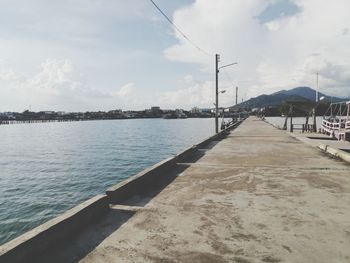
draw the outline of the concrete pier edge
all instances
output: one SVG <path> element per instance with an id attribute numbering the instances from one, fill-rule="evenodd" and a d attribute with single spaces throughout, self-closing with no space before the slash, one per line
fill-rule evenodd
<path id="1" fill-rule="evenodd" d="M 350 154 L 346 152 L 339 149 L 334 148 L 328 145 L 322 144 L 320 144 L 316 147 L 318 148 L 324 152 L 333 156 L 337 158 L 339 158 L 346 162 L 350 163 Z"/>
<path id="2" fill-rule="evenodd" d="M 295 138 L 313 147 L 315 147 L 319 150 L 336 158 L 338 158 L 348 163 L 350 163 L 350 154 L 340 149 L 337 149 L 328 145 L 324 144 L 320 144 L 316 146 L 301 138 L 297 136 L 293 133 L 286 130 L 285 132 L 294 138 Z M 284 130 L 280 128 L 280 127 L 269 122 L 265 119 L 263 121 L 270 125 L 279 130 Z"/>
<path id="3" fill-rule="evenodd" d="M 299 137 L 294 134 L 290 132 L 286 131 L 286 133 L 290 135 L 292 137 L 310 146 L 319 150 L 324 153 L 336 158 L 338 158 L 345 162 L 350 163 L 350 154 L 340 149 L 335 148 L 330 146 L 331 145 L 323 144 L 322 143 L 317 145 L 316 145 L 312 143 L 304 138 Z"/>
<path id="4" fill-rule="evenodd" d="M 325 139 L 323 141 L 314 139 L 314 135 L 309 134 L 293 133 L 304 141 L 291 137 L 288 132 L 281 131 L 252 116 L 221 141 L 216 140 L 196 151 L 195 156 L 178 163 L 176 167 L 178 176 L 154 195 L 140 195 L 114 207 L 128 211 L 132 215 L 115 230 L 112 222 L 107 225 L 112 228 L 107 237 L 98 238 L 94 246 L 83 253 L 72 244 L 67 244 L 64 248 L 68 251 L 73 247 L 70 258 L 79 255 L 79 262 L 89 263 L 118 261 L 123 262 L 310 262 L 349 262 L 350 257 L 349 222 L 350 215 L 349 202 L 350 184 L 349 167 L 346 163 L 330 157 L 316 148 L 319 143 L 325 143 L 332 146 L 338 144 L 334 141 Z M 89 248 L 89 242 L 84 240 L 85 235 L 76 242 L 85 248 Z M 103 231 L 105 224 L 101 222 L 98 226 L 93 226 L 91 231 Z M 173 177 L 172 173 L 162 173 L 166 177 Z M 55 255 L 63 257 L 62 252 L 58 251 Z M 312 143 L 313 147 L 304 143 L 305 140 Z"/>
<path id="5" fill-rule="evenodd" d="M 204 147 L 214 140 L 220 140 L 226 135 L 228 131 L 233 129 L 237 127 L 241 122 L 240 120 L 217 134 L 213 135 L 199 143 L 188 148 L 173 157 L 171 157 L 162 161 L 119 183 L 111 187 L 106 190 L 106 194 L 108 197 L 110 203 L 116 203 L 121 202 L 134 196 L 143 191 L 143 188 L 147 188 L 151 185 L 155 183 L 163 173 L 170 169 L 175 168 L 178 162 L 181 162 L 189 156 L 193 155 L 197 150 Z"/>
<path id="6" fill-rule="evenodd" d="M 76 233 L 106 214 L 109 210 L 109 205 L 107 195 L 98 195 L 76 206 L 62 214 L 10 241 L 1 246 L 0 247 L 0 262 L 28 262 L 28 259 L 44 251 L 50 247 L 64 240 L 73 234 Z"/>
<path id="7" fill-rule="evenodd" d="M 145 187 L 144 183 L 151 183 L 165 171 L 175 167 L 177 162 L 179 162 L 190 156 L 199 149 L 204 147 L 213 141 L 222 139 L 227 135 L 229 131 L 239 126 L 243 121 L 237 121 L 217 134 L 213 135 L 199 143 L 188 148 L 173 157 L 168 158 L 117 184 L 107 189 L 106 195 L 98 195 L 76 206 L 60 215 L 8 242 L 0 246 L 0 263 L 7 263 L 11 262 L 16 263 L 23 262 L 27 262 L 29 258 L 35 257 L 46 250 L 54 246 L 68 238 L 73 234 L 81 231 L 89 225 L 107 214 L 110 209 L 110 204 L 118 202 L 131 197 L 137 194 L 141 187 Z"/>

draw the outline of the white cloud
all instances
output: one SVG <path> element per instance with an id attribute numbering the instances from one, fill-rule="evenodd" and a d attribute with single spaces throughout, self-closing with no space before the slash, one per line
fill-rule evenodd
<path id="1" fill-rule="evenodd" d="M 130 97 L 131 94 L 134 89 L 135 84 L 133 83 L 129 83 L 123 86 L 116 92 L 112 93 L 112 95 L 118 97 L 123 98 Z"/>
<path id="2" fill-rule="evenodd" d="M 191 75 L 189 74 L 185 76 L 183 80 L 185 83 L 192 83 L 194 81 L 194 77 Z"/>
<path id="3" fill-rule="evenodd" d="M 0 81 L 13 81 L 18 80 L 18 77 L 12 69 L 3 69 L 1 70 L 0 68 Z"/>
<path id="4" fill-rule="evenodd" d="M 295 15 L 285 12 L 264 22 L 259 21 L 258 16 L 271 4 L 281 2 L 280 0 L 216 0 L 197 0 L 173 13 L 173 20 L 192 41 L 213 55 L 207 56 L 199 52 L 170 27 L 149 2 L 136 0 L 124 1 L 95 0 L 59 1 L 31 0 L 25 3 L 18 0 L 3 0 L 0 11 L 1 22 L 0 55 L 0 110 L 22 110 L 30 104 L 33 110 L 53 109 L 64 110 L 91 110 L 120 108 L 141 109 L 157 104 L 165 108 L 198 106 L 211 107 L 214 101 L 214 53 L 221 53 L 222 64 L 238 61 L 239 65 L 227 69 L 235 85 L 239 86 L 241 94 L 252 96 L 303 85 L 315 87 L 315 71 L 320 72 L 320 88 L 322 92 L 340 96 L 350 96 L 350 48 L 350 15 L 350 2 L 346 0 L 323 1 L 315 0 L 289 0 L 300 10 Z M 234 94 L 229 92 L 221 95 L 221 103 L 233 104 Z M 225 72 L 219 72 L 220 87 L 232 86 L 226 79 Z M 180 4 L 170 1 L 163 5 L 168 12 Z M 172 37 L 178 38 L 176 43 Z M 188 63 L 181 64 L 172 61 Z"/>
<path id="5" fill-rule="evenodd" d="M 134 99 L 132 92 L 134 89 L 134 84 L 130 83 L 123 86 L 116 92 L 104 92 L 100 90 L 92 88 L 77 76 L 80 75 L 74 69 L 71 61 L 67 59 L 48 59 L 41 63 L 39 72 L 33 76 L 26 77 L 11 70 L 0 69 L 0 98 L 1 110 L 16 108 L 16 110 L 23 110 L 23 105 L 27 106 L 31 105 L 33 110 L 38 110 L 47 109 L 58 110 L 62 109 L 67 110 L 79 110 L 83 108 L 86 110 L 113 109 L 125 106 Z"/>
<path id="6" fill-rule="evenodd" d="M 211 82 L 206 82 L 204 83 L 195 85 L 190 87 L 178 89 L 176 90 L 164 92 L 158 95 L 158 100 L 161 104 L 161 106 L 166 107 L 175 107 L 190 108 L 195 106 L 212 105 L 213 101 L 211 92 L 212 84 Z"/>
<path id="7" fill-rule="evenodd" d="M 143 39 L 139 32 L 147 28 L 150 34 L 159 33 L 151 31 L 153 23 L 151 19 L 156 13 L 152 6 L 149 2 L 134 0 L 127 1 L 119 0 L 94 0 L 90 1 L 78 0 L 74 1 L 64 0 L 58 2 L 41 0 L 30 0 L 25 2 L 18 0 L 5 0 L 1 2 L 0 15 L 1 19 L 0 28 L 1 33 L 0 42 L 0 111 L 7 110 L 23 110 L 30 105 L 33 110 L 53 109 L 66 110 L 92 110 L 122 108 L 135 108 L 127 104 L 134 96 L 132 90 L 135 87 L 123 88 L 116 93 L 114 87 L 121 87 L 126 83 L 137 80 L 142 83 L 147 82 L 150 77 L 144 72 L 139 73 L 135 65 L 147 72 L 149 63 L 161 59 L 161 51 L 157 59 L 151 52 L 155 53 L 153 43 L 152 36 L 144 41 L 138 41 Z M 138 100 L 137 105 L 143 104 Z M 50 60 L 46 58 L 55 58 Z"/>
<path id="8" fill-rule="evenodd" d="M 279 30 L 281 26 L 279 21 L 275 21 L 277 20 L 265 23 L 266 27 L 271 31 L 275 31 Z"/>
<path id="9" fill-rule="evenodd" d="M 215 99 L 215 83 L 211 81 L 202 82 L 194 83 L 192 85 L 174 90 L 161 93 L 157 95 L 158 104 L 164 108 L 176 108 L 178 107 L 186 109 L 190 109 L 193 107 L 207 107 L 211 108 L 214 107 Z M 234 104 L 235 96 L 235 89 L 232 84 L 226 81 L 222 81 L 220 84 L 220 91 L 225 89 L 226 93 L 219 94 L 219 106 L 230 106 Z"/>
<path id="10" fill-rule="evenodd" d="M 72 68 L 71 61 L 66 59 L 64 60 L 49 59 L 41 64 L 41 72 L 40 72 L 32 78 L 28 78 L 21 84 L 23 89 L 27 89 L 31 92 L 36 91 L 42 94 L 53 95 L 61 95 L 67 92 L 73 92 L 81 87 L 82 83 L 72 78 Z"/>
<path id="11" fill-rule="evenodd" d="M 192 5 L 179 10 L 174 14 L 174 21 L 195 42 L 205 49 L 213 53 L 221 53 L 224 63 L 239 60 L 239 65 L 229 70 L 234 74 L 237 84 L 250 96 L 256 96 L 261 94 L 303 85 L 315 87 L 315 71 L 320 72 L 320 91 L 339 96 L 350 96 L 350 64 L 348 59 L 350 55 L 350 38 L 347 33 L 350 26 L 350 2 L 346 0 L 323 1 L 313 0 L 293 0 L 292 2 L 299 7 L 300 12 L 290 16 L 282 15 L 262 25 L 256 17 L 266 8 L 269 1 L 262 0 L 240 1 L 230 1 L 220 0 L 216 1 L 204 0 L 198 0 Z M 198 52 L 178 35 L 180 43 L 165 50 L 164 54 L 170 60 L 201 64 L 202 68 L 212 70 L 214 57 L 206 58 L 202 53 Z"/>

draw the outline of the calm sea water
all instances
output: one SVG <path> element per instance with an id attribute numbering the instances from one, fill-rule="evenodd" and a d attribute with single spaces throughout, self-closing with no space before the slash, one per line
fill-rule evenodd
<path id="1" fill-rule="evenodd" d="M 104 192 L 107 188 L 139 172 L 145 168 L 175 154 L 213 134 L 214 130 L 214 119 L 179 119 L 174 120 L 152 119 L 141 119 L 139 120 L 120 120 L 55 123 L 27 124 L 6 125 L 0 126 L 0 244 L 10 240 L 89 198 Z"/>

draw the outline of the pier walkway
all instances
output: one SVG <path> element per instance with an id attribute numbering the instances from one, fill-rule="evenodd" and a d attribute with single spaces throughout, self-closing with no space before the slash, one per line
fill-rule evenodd
<path id="1" fill-rule="evenodd" d="M 300 141 L 254 117 L 250 117 L 221 141 L 213 142 L 205 149 L 199 149 L 205 155 L 197 161 L 179 164 L 188 167 L 160 192 L 151 198 L 141 197 L 113 206 L 111 212 L 101 221 L 77 237 L 69 248 L 61 247 L 58 254 L 51 252 L 45 257 L 51 257 L 50 263 L 64 258 L 64 262 L 79 261 L 86 263 L 121 262 L 350 262 L 350 166 L 343 162 L 329 157 L 315 148 Z"/>

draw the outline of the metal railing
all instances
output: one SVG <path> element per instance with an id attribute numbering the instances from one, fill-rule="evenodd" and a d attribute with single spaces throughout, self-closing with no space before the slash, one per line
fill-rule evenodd
<path id="1" fill-rule="evenodd" d="M 345 130 L 350 132 L 350 121 L 347 121 L 345 124 Z"/>
<path id="2" fill-rule="evenodd" d="M 308 132 L 313 132 L 314 130 L 314 125 L 312 124 L 292 124 L 290 128 L 290 132 L 294 132 L 294 130 L 300 130 L 303 132 L 301 133 Z"/>

